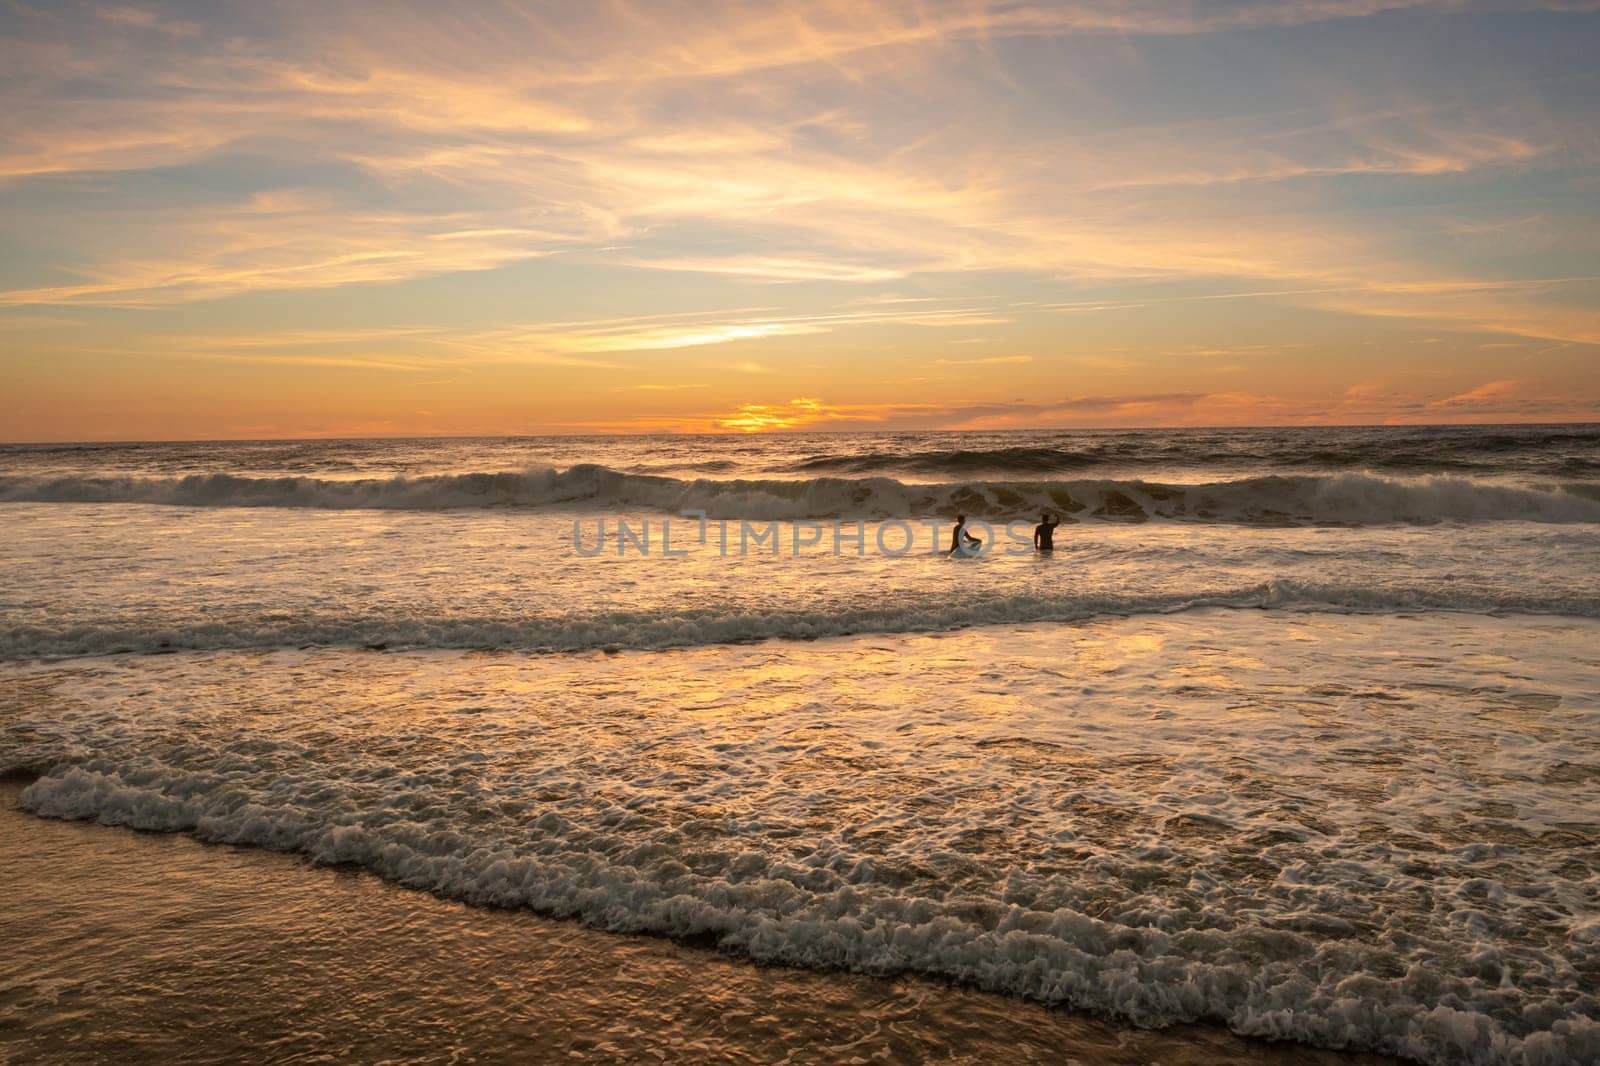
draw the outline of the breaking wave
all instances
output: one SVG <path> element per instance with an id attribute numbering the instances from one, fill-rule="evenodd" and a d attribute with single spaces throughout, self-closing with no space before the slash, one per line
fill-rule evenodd
<path id="1" fill-rule="evenodd" d="M 841 610 L 731 610 L 725 607 L 601 612 L 582 615 L 512 615 L 400 616 L 377 614 L 276 614 L 223 621 L 77 622 L 58 626 L 25 624 L 0 625 L 0 660 L 199 650 L 227 650 L 325 646 L 388 649 L 514 650 L 539 653 L 657 649 L 778 639 L 806 640 L 866 633 L 936 632 L 978 626 L 1039 622 L 1073 622 L 1095 618 L 1170 613 L 1207 608 L 1258 609 L 1375 614 L 1416 611 L 1600 617 L 1600 598 L 1579 593 L 1502 594 L 1410 586 L 1378 588 L 1279 579 L 1252 585 L 1138 595 L 1108 593 L 1002 596 L 955 602 L 943 599 Z"/>
<path id="2" fill-rule="evenodd" d="M 968 481 L 920 484 L 886 478 L 690 479 L 626 473 L 593 464 L 568 468 L 377 479 L 261 478 L 216 474 L 171 478 L 97 477 L 0 477 L 0 502 L 135 503 L 198 507 L 268 507 L 395 510 L 506 507 L 610 511 L 705 512 L 712 518 L 792 519 L 945 516 L 958 511 L 981 518 L 1013 518 L 1050 508 L 1077 519 L 1132 521 L 1163 520 L 1281 525 L 1304 524 L 1352 525 L 1508 521 L 1600 523 L 1600 483 L 1578 481 L 1527 488 L 1457 477 L 1387 478 L 1365 473 L 1254 477 L 1200 484 L 1167 484 L 1135 480 Z"/>
<path id="3" fill-rule="evenodd" d="M 1458 979 L 1446 987 L 1464 993 L 1430 1006 L 1426 973 L 1387 978 L 1356 973 L 1320 984 L 1305 973 L 1320 965 L 1338 974 L 1348 954 L 1312 916 L 1215 930 L 1144 928 L 1060 908 L 1026 906 L 1029 886 L 1006 884 L 1015 900 L 986 910 L 906 897 L 892 890 L 906 875 L 835 845 L 790 862 L 754 851 L 723 857 L 725 866 L 653 843 L 606 855 L 599 841 L 585 846 L 584 833 L 552 809 L 531 820 L 520 843 L 480 836 L 475 828 L 440 819 L 431 825 L 406 817 L 430 792 L 423 787 L 395 790 L 395 812 L 296 807 L 268 792 L 246 794 L 219 774 L 194 774 L 152 762 L 131 769 L 101 762 L 98 767 L 57 767 L 23 791 L 22 806 L 38 815 L 162 832 L 187 832 L 206 842 L 253 846 L 305 855 L 317 863 L 357 865 L 399 885 L 482 906 L 521 907 L 615 933 L 660 935 L 704 941 L 762 963 L 888 975 L 910 971 L 1022 998 L 1120 1017 L 1149 1028 L 1216 1020 L 1241 1032 L 1326 1046 L 1382 1049 L 1433 1063 L 1578 1063 L 1600 1051 L 1600 1024 L 1582 1016 L 1558 1018 L 1524 1037 L 1507 1033 Z M 1169 855 L 1165 848 L 1145 848 L 1136 857 Z M 293 792 L 313 792 L 297 781 Z"/>
<path id="4" fill-rule="evenodd" d="M 932 447 L 853 452 L 821 452 L 793 461 L 783 468 L 787 473 L 859 476 L 912 474 L 919 477 L 954 478 L 977 476 L 1023 477 L 1152 468 L 1322 473 L 1380 471 L 1388 474 L 1418 476 L 1433 474 L 1474 475 L 1516 474 L 1587 478 L 1600 474 L 1600 459 L 1592 453 L 1598 438 L 1587 429 L 1568 433 L 1549 432 L 1531 440 L 1527 434 L 1489 434 L 1473 437 L 1352 439 L 1347 435 L 1331 438 L 1221 436 L 1163 439 L 1121 436 L 1076 436 L 1052 445 L 1029 444 L 994 447 Z"/>

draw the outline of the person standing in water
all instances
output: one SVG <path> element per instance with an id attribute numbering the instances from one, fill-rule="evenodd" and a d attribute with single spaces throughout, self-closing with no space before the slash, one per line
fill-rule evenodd
<path id="1" fill-rule="evenodd" d="M 1033 539 L 1036 550 L 1042 552 L 1053 551 L 1053 534 L 1055 529 L 1060 523 L 1059 517 L 1053 517 L 1052 512 L 1046 512 L 1041 515 L 1041 523 L 1036 526 Z"/>
<path id="2" fill-rule="evenodd" d="M 969 555 L 976 554 L 981 547 L 982 541 L 966 531 L 965 526 L 968 517 L 959 513 L 953 533 L 949 555 Z"/>

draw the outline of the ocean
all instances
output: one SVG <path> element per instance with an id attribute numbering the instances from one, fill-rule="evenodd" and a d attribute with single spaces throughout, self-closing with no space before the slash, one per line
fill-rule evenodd
<path id="1" fill-rule="evenodd" d="M 1600 1062 L 1600 426 L 1574 425 L 0 445 L 0 770 L 28 814 L 270 849 L 454 902 L 510 910 L 509 923 L 567 919 L 615 938 L 666 938 L 728 959 L 797 968 L 824 982 L 914 978 L 1145 1029 L 1198 1024 L 1302 1046 L 1393 1054 L 1428 1063 Z M 15 1035 L 33 1026 L 41 942 L 0 964 L 0 1021 Z M 945 554 L 958 512 L 986 543 L 974 559 Z M 1033 552 L 1030 533 L 1045 510 L 1061 516 L 1053 554 Z"/>

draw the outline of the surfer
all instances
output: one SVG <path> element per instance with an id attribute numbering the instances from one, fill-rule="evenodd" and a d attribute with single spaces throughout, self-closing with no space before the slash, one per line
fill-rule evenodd
<path id="1" fill-rule="evenodd" d="M 1036 550 L 1042 552 L 1053 551 L 1053 532 L 1060 523 L 1059 517 L 1053 517 L 1051 512 L 1046 512 L 1041 515 L 1041 523 L 1036 526 L 1033 539 Z"/>
<path id="2" fill-rule="evenodd" d="M 954 556 L 968 556 L 977 554 L 983 543 L 981 539 L 974 536 L 966 530 L 965 525 L 968 517 L 963 514 L 959 514 L 953 531 L 951 545 L 949 553 Z"/>

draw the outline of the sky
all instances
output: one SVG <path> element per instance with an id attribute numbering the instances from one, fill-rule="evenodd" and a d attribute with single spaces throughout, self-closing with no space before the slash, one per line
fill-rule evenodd
<path id="1" fill-rule="evenodd" d="M 1600 421 L 1600 0 L 1513 3 L 1305 0 L 1257 2 L 697 2 L 56 3 L 0 0 L 0 436 L 9 441 L 770 430 Z"/>

